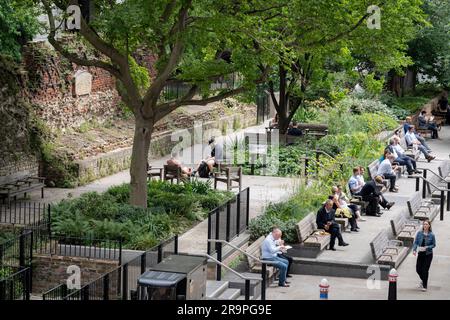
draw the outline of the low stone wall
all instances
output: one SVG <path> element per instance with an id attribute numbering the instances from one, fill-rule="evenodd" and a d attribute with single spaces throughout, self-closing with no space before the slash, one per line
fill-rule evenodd
<path id="1" fill-rule="evenodd" d="M 95 280 L 118 266 L 117 261 L 98 260 L 76 257 L 36 255 L 33 258 L 33 269 L 32 273 L 33 281 L 33 285 L 32 289 L 33 293 L 42 293 L 61 284 L 66 282 L 70 274 L 67 273 L 67 268 L 72 265 L 80 266 L 81 274 L 81 286 Z"/>
<path id="2" fill-rule="evenodd" d="M 38 160 L 35 156 L 29 155 L 22 155 L 16 160 L 6 160 L 0 157 L 0 184 L 8 183 L 21 178 L 25 176 L 38 176 L 39 170 L 39 164 Z"/>
<path id="3" fill-rule="evenodd" d="M 78 161 L 76 161 L 78 168 L 78 180 L 80 185 L 82 185 L 105 176 L 111 175 L 129 168 L 131 163 L 131 159 L 132 147 L 128 147 L 110 152 L 97 156 Z M 183 136 L 189 134 L 196 143 L 206 143 L 210 136 L 208 132 L 216 131 L 215 137 L 219 132 L 222 134 L 233 132 L 240 129 L 255 125 L 257 119 L 249 117 L 244 119 L 241 115 L 233 115 L 218 120 L 202 123 L 202 129 L 198 131 L 203 133 L 202 137 L 193 136 L 199 132 L 194 132 L 194 128 L 187 128 Z M 172 141 L 172 136 L 173 132 L 166 132 L 152 138 L 149 155 L 149 159 L 167 156 L 180 141 Z M 186 143 L 190 146 L 190 141 Z"/>

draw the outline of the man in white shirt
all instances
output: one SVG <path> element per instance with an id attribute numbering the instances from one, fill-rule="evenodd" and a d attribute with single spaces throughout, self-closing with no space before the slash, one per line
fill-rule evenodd
<path id="1" fill-rule="evenodd" d="M 414 133 L 414 126 L 410 126 L 407 133 L 405 135 L 405 139 L 407 146 L 417 145 L 419 150 L 423 153 L 425 157 L 428 161 L 429 162 L 434 159 L 435 159 L 435 157 L 430 155 L 428 151 L 416 137 Z"/>
<path id="2" fill-rule="evenodd" d="M 354 169 L 353 167 L 353 174 L 351 178 L 349 179 L 348 183 L 349 189 L 352 195 L 359 195 L 359 193 L 364 185 L 363 177 L 362 180 L 360 174 L 360 169 L 359 167 L 355 167 Z"/>
<path id="3" fill-rule="evenodd" d="M 406 156 L 404 153 L 404 151 L 398 143 L 398 137 L 394 137 L 389 140 L 389 145 L 385 148 L 394 155 L 395 162 L 402 166 L 406 166 L 407 168 L 408 174 L 411 175 L 415 173 L 419 173 L 416 166 L 416 161 L 410 157 Z"/>
<path id="4" fill-rule="evenodd" d="M 279 256 L 279 254 L 281 255 L 286 249 L 284 245 L 280 245 L 280 241 L 282 232 L 279 228 L 274 228 L 272 232 L 267 236 L 262 244 L 261 251 L 262 249 L 262 260 L 268 260 L 273 262 L 272 265 L 279 269 L 280 273 L 279 278 L 279 286 L 285 287 L 289 287 L 289 283 L 286 283 L 286 278 L 289 261 Z"/>
<path id="5" fill-rule="evenodd" d="M 392 167 L 392 163 L 394 160 L 394 155 L 388 151 L 385 151 L 385 158 L 380 164 L 378 168 L 377 175 L 381 175 L 382 176 L 386 179 L 390 179 L 390 187 L 389 191 L 392 192 L 398 192 L 398 190 L 395 186 L 396 178 L 395 170 L 397 169 L 397 166 Z"/>

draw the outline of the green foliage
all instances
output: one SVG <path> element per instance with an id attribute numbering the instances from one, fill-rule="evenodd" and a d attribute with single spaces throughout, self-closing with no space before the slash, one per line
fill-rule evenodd
<path id="1" fill-rule="evenodd" d="M 128 204 L 130 192 L 130 186 L 125 184 L 109 188 L 105 193 L 88 192 L 75 199 L 64 200 L 52 207 L 53 231 L 58 234 L 87 237 L 101 239 L 123 239 L 125 248 L 140 249 L 148 249 L 156 243 L 176 233 L 183 232 L 196 221 L 205 217 L 206 213 L 230 199 L 232 193 L 212 190 L 209 182 L 195 181 L 184 184 L 173 184 L 163 181 L 153 181 L 148 182 L 148 208 L 135 207 Z"/>
<path id="2" fill-rule="evenodd" d="M 382 91 L 384 86 L 384 78 L 379 79 L 375 79 L 375 73 L 371 73 L 364 77 L 364 87 L 367 91 L 369 93 L 373 96 L 377 96 L 377 95 L 381 94 Z"/>
<path id="3" fill-rule="evenodd" d="M 271 231 L 274 226 L 279 227 L 283 232 L 283 238 L 286 242 L 293 243 L 297 242 L 296 237 L 297 239 L 295 227 L 296 220 L 292 219 L 285 221 L 278 218 L 274 216 L 268 215 L 263 215 L 251 220 L 249 225 L 249 229 L 251 234 L 251 239 L 254 240 L 258 239 L 259 237 L 268 235 Z"/>
<path id="4" fill-rule="evenodd" d="M 8 55 L 18 61 L 21 56 L 21 48 L 27 41 L 31 40 L 34 35 L 38 33 L 39 29 L 39 23 L 37 19 L 39 15 L 39 10 L 37 6 L 35 6 L 32 0 L 0 0 L 0 28 L 2 31 L 0 34 L 0 54 Z"/>

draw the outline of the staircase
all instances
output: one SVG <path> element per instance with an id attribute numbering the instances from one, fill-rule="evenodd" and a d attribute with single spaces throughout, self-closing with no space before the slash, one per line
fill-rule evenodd
<path id="1" fill-rule="evenodd" d="M 239 289 L 229 287 L 229 281 L 218 281 L 208 280 L 206 286 L 206 300 L 236 300 L 241 297 L 241 290 Z"/>

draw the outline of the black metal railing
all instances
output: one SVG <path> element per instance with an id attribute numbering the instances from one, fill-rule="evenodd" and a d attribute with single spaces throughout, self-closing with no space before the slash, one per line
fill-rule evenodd
<path id="1" fill-rule="evenodd" d="M 137 289 L 137 281 L 140 275 L 146 271 L 151 267 L 159 263 L 166 257 L 172 254 L 178 254 L 178 235 L 164 241 L 111 271 L 95 280 L 87 284 L 83 285 L 80 289 L 70 292 L 64 296 L 60 285 L 46 292 L 46 297 L 50 297 L 54 300 L 127 300 L 134 297 Z"/>
<path id="2" fill-rule="evenodd" d="M 5 300 L 29 300 L 31 291 L 31 267 L 21 268 L 22 267 L 17 268 L 13 267 L 0 266 L 0 301 Z"/>
<path id="3" fill-rule="evenodd" d="M 43 293 L 42 296 L 43 300 L 61 300 L 61 298 L 66 296 L 75 291 L 77 290 L 75 289 L 68 288 L 68 287 L 66 283 L 64 283 Z"/>
<path id="4" fill-rule="evenodd" d="M 23 267 L 27 267 L 31 265 L 32 258 L 33 254 L 33 232 L 31 231 L 24 230 L 21 234 L 0 244 L 0 266 Z"/>
<path id="5" fill-rule="evenodd" d="M 29 202 L 13 202 L 8 206 L 0 206 L 0 224 L 21 225 L 37 225 L 41 223 L 49 223 L 51 220 L 51 208 L 50 204 L 43 203 Z"/>
<path id="6" fill-rule="evenodd" d="M 249 220 L 249 205 L 250 189 L 246 188 L 237 194 L 235 197 L 224 204 L 213 210 L 208 215 L 208 239 L 225 240 L 230 241 L 248 228 Z M 212 254 L 215 250 L 208 240 L 207 249 L 207 253 Z"/>

